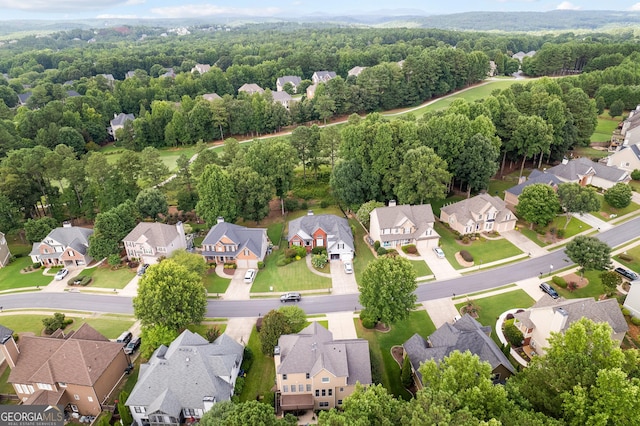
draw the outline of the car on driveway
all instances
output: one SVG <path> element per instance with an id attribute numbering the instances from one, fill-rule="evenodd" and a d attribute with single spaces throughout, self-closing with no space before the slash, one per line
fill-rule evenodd
<path id="1" fill-rule="evenodd" d="M 253 269 L 248 269 L 244 277 L 244 283 L 248 284 L 252 284 L 256 276 L 257 272 L 257 270 Z"/>
<path id="2" fill-rule="evenodd" d="M 345 262 L 344 265 L 344 272 L 347 274 L 352 274 L 353 272 L 353 268 L 352 263 L 348 262 Z"/>
<path id="3" fill-rule="evenodd" d="M 139 276 L 145 275 L 144 274 L 149 266 L 149 264 L 143 264 L 139 269 L 137 273 L 138 277 Z"/>
<path id="4" fill-rule="evenodd" d="M 69 270 L 65 268 L 63 268 L 55 274 L 55 280 L 61 280 L 67 276 L 69 272 Z"/>
<path id="5" fill-rule="evenodd" d="M 301 299 L 301 294 L 297 292 L 289 292 L 287 293 L 286 293 L 280 297 L 280 301 L 283 303 L 291 301 L 296 302 L 300 301 Z"/>
<path id="6" fill-rule="evenodd" d="M 442 259 L 445 258 L 445 254 L 441 248 L 439 247 L 434 247 L 433 250 L 438 258 Z"/>
<path id="7" fill-rule="evenodd" d="M 622 276 L 629 281 L 639 280 L 639 275 L 634 272 L 627 269 L 620 267 L 618 267 L 614 269 L 614 271 Z"/>
<path id="8" fill-rule="evenodd" d="M 133 339 L 125 346 L 124 351 L 127 354 L 133 354 L 139 347 L 141 343 L 141 338 L 139 337 L 134 339 Z"/>
<path id="9" fill-rule="evenodd" d="M 546 293 L 554 299 L 558 299 L 559 295 L 556 290 L 547 283 L 541 283 L 540 285 L 540 289 Z"/>

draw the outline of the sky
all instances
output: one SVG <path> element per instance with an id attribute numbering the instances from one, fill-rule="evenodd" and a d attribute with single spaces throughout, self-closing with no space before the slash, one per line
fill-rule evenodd
<path id="1" fill-rule="evenodd" d="M 33 19 L 64 20 L 95 18 L 99 19 L 120 18 L 180 18 L 216 16 L 223 15 L 271 16 L 292 18 L 321 12 L 331 15 L 382 11 L 388 15 L 399 14 L 392 11 L 399 10 L 404 14 L 409 10 L 419 10 L 427 14 L 445 14 L 474 11 L 549 11 L 558 9 L 573 10 L 599 10 L 640 11 L 640 2 L 613 0 L 606 1 L 598 0 L 463 0 L 452 1 L 432 0 L 396 0 L 392 2 L 375 0 L 324 0 L 320 1 L 302 0 L 111 0 L 0 0 L 0 20 Z"/>

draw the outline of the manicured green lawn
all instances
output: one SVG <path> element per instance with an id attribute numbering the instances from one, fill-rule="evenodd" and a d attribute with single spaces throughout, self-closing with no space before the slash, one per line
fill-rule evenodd
<path id="1" fill-rule="evenodd" d="M 361 282 L 362 276 L 363 273 L 369 263 L 375 260 L 375 256 L 368 245 L 364 240 L 364 236 L 366 235 L 366 231 L 356 219 L 349 219 L 350 225 L 355 228 L 356 232 L 354 238 L 356 254 L 353 263 L 354 271 L 357 282 Z"/>
<path id="2" fill-rule="evenodd" d="M 585 279 L 588 279 L 589 284 L 582 288 L 571 291 L 567 289 L 563 289 L 549 281 L 550 283 L 562 297 L 569 299 L 591 297 L 596 298 L 605 293 L 605 291 L 600 280 L 599 275 L 602 271 L 587 271 L 584 275 Z M 577 272 L 578 276 L 581 273 Z M 564 275 L 561 273 L 557 275 Z"/>
<path id="3" fill-rule="evenodd" d="M 83 320 L 80 318 L 74 318 L 74 323 L 71 325 L 73 329 L 77 329 L 85 322 L 109 339 L 116 339 L 124 331 L 130 328 L 135 322 L 133 318 L 129 319 L 125 317 L 115 318 L 99 317 L 97 318 L 86 318 Z"/>
<path id="4" fill-rule="evenodd" d="M 177 167 L 176 162 L 179 156 L 183 154 L 190 158 L 195 154 L 196 150 L 195 144 L 187 147 L 179 148 L 163 148 L 158 150 L 160 158 L 164 164 L 168 167 L 170 171 L 174 171 Z M 104 153 L 109 163 L 114 164 L 122 155 L 124 149 L 111 145 L 100 150 L 100 152 Z"/>
<path id="5" fill-rule="evenodd" d="M 624 265 L 628 268 L 633 270 L 638 273 L 640 273 L 640 246 L 636 246 L 636 247 L 629 249 L 625 251 L 627 255 L 632 257 L 634 259 L 630 261 L 623 260 L 618 256 L 614 256 L 614 259 Z"/>
<path id="6" fill-rule="evenodd" d="M 231 281 L 231 277 L 228 279 L 218 276 L 212 267 L 205 276 L 203 282 L 206 289 L 209 294 L 220 294 L 225 293 Z"/>
<path id="7" fill-rule="evenodd" d="M 194 333 L 196 333 L 205 338 L 206 338 L 206 334 L 208 329 L 215 327 L 217 327 L 221 335 L 226 329 L 227 324 L 206 324 L 203 323 L 199 324 L 191 324 L 187 326 L 187 329 Z"/>
<path id="8" fill-rule="evenodd" d="M 440 235 L 440 245 L 449 261 L 455 269 L 464 269 L 455 259 L 455 254 L 461 250 L 466 250 L 473 256 L 475 264 L 479 265 L 515 256 L 523 252 L 506 239 L 491 240 L 485 239 L 478 239 L 465 246 L 458 242 L 452 232 L 439 222 L 435 222 L 435 231 Z"/>
<path id="9" fill-rule="evenodd" d="M 526 226 L 521 226 L 519 227 L 519 231 L 528 238 L 539 246 L 544 247 L 550 244 L 550 243 L 543 241 L 539 240 L 539 235 L 535 230 L 529 229 L 529 227 L 525 225 Z"/>
<path id="10" fill-rule="evenodd" d="M 268 292 L 272 286 L 275 293 L 297 290 L 329 289 L 331 286 L 331 278 L 319 276 L 310 271 L 304 258 L 284 266 L 276 266 L 277 259 L 284 253 L 285 247 L 279 250 L 274 252 L 265 258 L 265 267 L 259 271 L 251 288 L 251 292 Z"/>
<path id="11" fill-rule="evenodd" d="M 543 229 L 547 232 L 552 228 L 565 230 L 564 240 L 592 228 L 591 226 L 579 220 L 578 216 L 572 216 L 566 228 L 565 229 L 566 220 L 566 216 L 560 215 L 555 217 L 553 221 Z M 549 245 L 550 243 L 540 239 L 541 235 L 536 232 L 535 229 L 530 229 L 529 224 L 525 224 L 519 223 L 518 227 L 521 233 L 537 244 L 542 247 Z M 557 239 L 556 243 L 562 241 L 562 239 Z"/>
<path id="12" fill-rule="evenodd" d="M 640 193 L 640 181 L 636 180 L 633 180 L 629 182 L 629 185 L 632 187 L 633 191 Z"/>
<path id="13" fill-rule="evenodd" d="M 272 244 L 277 246 L 281 245 L 285 225 L 283 221 L 279 221 L 269 225 L 267 228 L 267 234 Z"/>
<path id="14" fill-rule="evenodd" d="M 434 274 L 433 273 L 428 266 L 423 260 L 413 260 L 409 259 L 411 262 L 411 264 L 416 272 L 416 277 L 421 277 L 426 276 Z"/>
<path id="15" fill-rule="evenodd" d="M 640 213 L 640 205 L 633 202 L 628 206 L 621 209 L 617 209 L 611 206 L 604 200 L 604 196 L 598 193 L 598 197 L 601 202 L 601 208 L 599 212 L 592 213 L 603 220 L 608 221 L 613 219 L 618 216 L 622 216 L 632 212 L 636 212 Z M 617 216 L 611 217 L 612 214 Z"/>
<path id="16" fill-rule="evenodd" d="M 591 142 L 603 142 L 610 141 L 612 136 L 613 131 L 616 129 L 620 120 L 612 118 L 607 115 L 600 115 L 598 119 L 596 128 L 591 138 Z"/>
<path id="17" fill-rule="evenodd" d="M 386 389 L 392 393 L 397 397 L 401 397 L 408 400 L 411 396 L 402 386 L 400 380 L 400 368 L 391 355 L 391 348 L 397 345 L 401 345 L 414 334 L 417 333 L 426 338 L 435 331 L 435 327 L 425 310 L 412 311 L 408 319 L 392 325 L 391 330 L 387 333 L 380 332 L 363 328 L 359 319 L 354 319 L 357 334 L 359 338 L 364 338 L 369 342 L 372 370 L 379 373 L 378 378 Z M 376 375 L 374 372 L 374 381 Z"/>
<path id="18" fill-rule="evenodd" d="M 16 258 L 16 260 L 5 267 L 0 268 L 0 290 L 4 290 L 22 288 L 28 287 L 45 286 L 53 280 L 53 276 L 46 276 L 42 274 L 44 268 L 41 268 L 33 272 L 25 273 L 21 273 L 22 269 L 32 265 L 31 257 L 25 257 Z"/>
<path id="19" fill-rule="evenodd" d="M 263 355 L 261 351 L 260 339 L 255 327 L 253 327 L 247 347 L 253 352 L 253 362 L 251 368 L 248 370 L 243 390 L 239 397 L 240 402 L 255 400 L 257 396 L 270 392 L 275 382 L 275 369 L 273 357 Z"/>
<path id="20" fill-rule="evenodd" d="M 92 280 L 88 287 L 123 289 L 135 276 L 136 270 L 125 266 L 115 270 L 113 270 L 108 266 L 99 266 L 94 268 L 86 269 L 80 273 L 80 275 L 87 276 L 91 276 Z"/>
<path id="21" fill-rule="evenodd" d="M 122 316 L 115 316 L 85 317 L 85 318 L 74 316 L 67 316 L 75 321 L 66 330 L 80 328 L 83 322 L 86 322 L 106 337 L 112 339 L 116 338 L 125 330 L 131 327 L 134 322 L 133 318 Z M 4 326 L 13 330 L 17 333 L 30 332 L 39 336 L 44 328 L 42 321 L 43 319 L 53 317 L 53 310 L 50 315 L 30 315 L 26 314 L 4 315 L 1 317 L 0 322 Z"/>
<path id="22" fill-rule="evenodd" d="M 479 315 L 478 320 L 482 325 L 495 327 L 496 321 L 499 315 L 510 309 L 519 308 L 528 308 L 536 302 L 523 290 L 518 289 L 510 292 L 504 293 L 489 297 L 475 299 L 470 298 L 479 309 Z M 455 305 L 458 311 L 466 304 L 466 301 Z"/>

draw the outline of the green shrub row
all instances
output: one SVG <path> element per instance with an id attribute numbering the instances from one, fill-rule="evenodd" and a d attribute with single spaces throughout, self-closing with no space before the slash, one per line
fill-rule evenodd
<path id="1" fill-rule="evenodd" d="M 566 289 L 568 284 L 564 278 L 559 276 L 553 276 L 552 278 L 552 282 L 558 286 L 564 289 Z"/>

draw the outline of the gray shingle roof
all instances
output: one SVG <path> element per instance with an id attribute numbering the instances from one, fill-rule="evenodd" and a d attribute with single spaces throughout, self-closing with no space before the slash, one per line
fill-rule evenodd
<path id="1" fill-rule="evenodd" d="M 22 104 L 26 104 L 28 100 L 32 95 L 32 92 L 25 92 L 27 93 L 19 94 L 18 93 L 19 103 Z"/>
<path id="2" fill-rule="evenodd" d="M 403 344 L 404 348 L 417 375 L 422 380 L 421 376 L 418 370 L 421 363 L 427 360 L 434 360 L 438 362 L 455 350 L 462 352 L 469 351 L 473 354 L 478 355 L 481 361 L 487 361 L 493 369 L 501 365 L 508 369 L 511 373 L 515 374 L 515 370 L 501 350 L 489 336 L 492 327 L 483 326 L 469 315 L 465 315 L 454 324 L 446 323 L 439 328 L 426 340 L 416 333 Z"/>
<path id="3" fill-rule="evenodd" d="M 430 204 L 414 205 L 404 205 L 380 207 L 373 210 L 370 215 L 377 216 L 380 229 L 386 229 L 397 228 L 407 219 L 413 223 L 416 227 L 416 231 L 411 234 L 402 234 L 400 237 L 410 239 L 418 239 L 425 237 L 425 233 L 428 228 L 432 228 L 435 221 L 431 205 Z M 379 238 L 383 241 L 392 241 L 398 239 L 399 234 L 381 234 Z M 438 237 L 438 234 L 434 230 L 431 237 Z"/>
<path id="4" fill-rule="evenodd" d="M 293 220 L 289 222 L 288 233 L 288 242 L 297 235 L 305 240 L 309 240 L 313 239 L 313 232 L 320 228 L 327 233 L 327 250 L 331 250 L 332 245 L 340 241 L 344 242 L 347 246 L 353 250 L 355 249 L 352 232 L 347 220 L 336 215 L 324 214 L 319 215 L 307 215 Z"/>
<path id="5" fill-rule="evenodd" d="M 238 92 L 245 92 L 250 94 L 259 93 L 264 93 L 264 89 L 262 88 L 258 85 L 254 83 L 246 83 L 241 86 L 238 90 Z"/>
<path id="6" fill-rule="evenodd" d="M 148 244 L 154 247 L 167 247 L 179 234 L 175 225 L 170 225 L 154 222 L 141 222 L 128 234 L 123 239 L 123 241 L 131 241 L 136 242 L 142 237 L 146 238 Z"/>
<path id="7" fill-rule="evenodd" d="M 70 226 L 72 227 L 60 227 L 56 228 L 49 233 L 45 239 L 45 240 L 50 238 L 59 243 L 63 246 L 71 248 L 84 255 L 87 253 L 89 242 L 89 238 L 93 233 L 92 229 Z M 38 254 L 37 249 L 40 245 L 40 243 L 34 243 L 31 254 Z M 61 253 L 51 253 L 52 257 L 58 258 Z M 41 255 L 42 257 L 46 257 L 46 255 Z"/>
<path id="8" fill-rule="evenodd" d="M 312 376 L 325 369 L 338 377 L 347 377 L 347 383 L 351 385 L 357 382 L 368 384 L 372 383 L 368 341 L 361 339 L 333 340 L 333 334 L 316 322 L 314 322 L 299 333 L 281 336 L 278 343 L 280 350 L 280 358 L 281 362 L 276 373 L 281 374 L 308 373 Z"/>
<path id="9" fill-rule="evenodd" d="M 132 114 L 127 114 L 121 113 L 116 116 L 110 122 L 111 126 L 119 126 L 124 125 L 125 122 L 136 119 L 134 118 L 136 117 Z"/>
<path id="10" fill-rule="evenodd" d="M 566 164 L 561 164 L 548 169 L 547 172 L 555 175 L 564 180 L 571 181 L 577 181 L 579 178 L 579 174 L 583 176 L 589 173 L 593 173 L 600 178 L 613 182 L 622 182 L 628 175 L 626 171 L 594 162 L 587 158 L 582 157 L 580 158 L 571 160 Z"/>
<path id="11" fill-rule="evenodd" d="M 540 183 L 555 186 L 559 185 L 562 181 L 552 174 L 545 172 L 540 171 L 536 169 L 537 170 L 533 170 L 526 181 L 520 184 L 513 186 L 505 191 L 514 195 L 519 196 L 522 192 L 524 188 L 530 185 Z"/>
<path id="12" fill-rule="evenodd" d="M 146 364 L 141 365 L 138 381 L 126 402 L 126 406 L 141 406 L 148 407 L 147 412 L 158 411 L 175 415 L 183 408 L 204 408 L 203 397 L 214 397 L 217 402 L 230 399 L 233 392 L 233 385 L 220 377 L 226 377 L 229 381 L 233 369 L 240 366 L 244 347 L 223 333 L 213 344 L 186 329 L 181 335 L 172 342 L 168 348 L 160 347 Z"/>
<path id="13" fill-rule="evenodd" d="M 221 222 L 212 227 L 203 241 L 201 245 L 215 245 L 219 240 L 225 236 L 237 244 L 238 248 L 235 252 L 224 252 L 224 256 L 234 256 L 246 247 L 260 258 L 266 253 L 267 247 L 265 244 L 266 229 L 262 228 L 248 228 L 226 222 Z M 211 252 L 203 250 L 202 252 L 203 256 L 221 254 L 217 252 Z"/>
<path id="14" fill-rule="evenodd" d="M 282 76 L 277 79 L 277 85 L 283 86 L 288 83 L 290 83 L 295 87 L 296 87 L 300 84 L 302 80 L 301 77 L 297 76 Z"/>
<path id="15" fill-rule="evenodd" d="M 274 101 L 283 102 L 290 101 L 294 98 L 286 92 L 282 91 L 279 92 L 275 91 L 277 92 L 272 92 L 272 97 Z"/>
<path id="16" fill-rule="evenodd" d="M 203 94 L 202 96 L 204 100 L 211 101 L 222 99 L 218 94 L 214 93 L 210 93 L 206 94 Z"/>
<path id="17" fill-rule="evenodd" d="M 476 221 L 474 214 L 483 214 L 493 206 L 498 212 L 494 222 L 502 222 L 510 220 L 515 220 L 515 215 L 506 206 L 505 202 L 498 197 L 491 196 L 487 193 L 483 193 L 467 199 L 443 207 L 440 209 L 449 215 L 455 215 L 458 222 L 463 224 Z M 510 219 L 506 219 L 507 214 L 510 214 Z"/>
<path id="18" fill-rule="evenodd" d="M 0 325 L 0 344 L 3 344 L 12 337 L 14 331 L 4 326 Z"/>
<path id="19" fill-rule="evenodd" d="M 332 71 L 317 71 L 313 74 L 312 78 L 314 82 L 325 82 L 330 80 L 336 77 L 336 73 Z"/>

